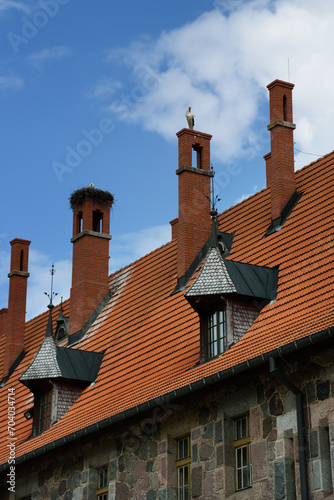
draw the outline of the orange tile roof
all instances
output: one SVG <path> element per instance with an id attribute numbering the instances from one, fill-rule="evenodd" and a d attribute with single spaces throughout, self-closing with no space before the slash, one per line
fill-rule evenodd
<path id="1" fill-rule="evenodd" d="M 304 194 L 281 230 L 264 238 L 270 223 L 270 191 L 265 189 L 219 215 L 219 229 L 234 234 L 233 244 L 229 259 L 264 266 L 279 266 L 279 275 L 277 301 L 266 305 L 253 325 L 239 342 L 220 357 L 199 366 L 199 319 L 181 292 L 171 295 L 176 286 L 177 246 L 174 240 L 110 276 L 110 284 L 113 294 L 108 304 L 84 337 L 74 348 L 106 353 L 96 382 L 86 389 L 64 417 L 43 434 L 31 439 L 31 421 L 24 419 L 23 412 L 32 406 L 32 393 L 17 380 L 30 364 L 43 339 L 48 317 L 48 311 L 25 324 L 26 356 L 0 392 L 0 459 L 0 463 L 7 462 L 7 400 L 8 388 L 14 388 L 16 401 L 16 457 L 24 455 L 96 423 L 215 374 L 258 358 L 264 354 L 334 326 L 334 212 L 333 208 L 334 172 L 334 152 L 296 172 L 297 189 Z M 0 371 L 3 363 L 5 339 L 0 337 Z M 64 316 L 69 315 L 69 300 L 63 303 Z M 54 323 L 59 314 L 59 306 L 53 310 Z"/>

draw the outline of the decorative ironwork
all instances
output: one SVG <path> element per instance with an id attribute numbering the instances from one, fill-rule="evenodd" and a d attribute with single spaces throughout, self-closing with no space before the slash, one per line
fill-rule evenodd
<path id="1" fill-rule="evenodd" d="M 51 276 L 51 291 L 49 295 L 47 292 L 44 292 L 45 295 L 47 295 L 50 301 L 50 302 L 47 307 L 51 310 L 54 308 L 53 299 L 54 297 L 58 295 L 58 293 L 54 292 L 53 289 L 53 277 L 55 273 L 54 264 L 52 264 L 52 266 L 50 270 Z"/>

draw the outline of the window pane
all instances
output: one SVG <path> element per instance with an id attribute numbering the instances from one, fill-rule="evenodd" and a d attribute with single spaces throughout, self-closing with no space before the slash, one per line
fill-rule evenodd
<path id="1" fill-rule="evenodd" d="M 247 467 L 244 467 L 243 470 L 243 479 L 242 484 L 243 482 L 242 486 L 243 488 L 247 488 L 248 486 L 248 472 Z"/>
<path id="2" fill-rule="evenodd" d="M 188 485 L 189 475 L 189 467 L 187 464 L 186 466 L 180 467 L 178 469 L 178 500 L 188 500 L 189 498 L 189 489 Z"/>
<path id="3" fill-rule="evenodd" d="M 188 456 L 188 439 L 184 439 L 183 441 L 184 443 L 183 458 L 189 457 Z"/>
<path id="4" fill-rule="evenodd" d="M 178 460 L 182 459 L 183 455 L 182 450 L 183 450 L 183 446 L 182 441 L 181 439 L 178 443 L 178 457 L 177 455 Z"/>
<path id="5" fill-rule="evenodd" d="M 99 472 L 98 488 L 102 488 L 106 486 L 107 486 L 108 482 L 108 469 L 106 468 L 102 469 Z"/>
<path id="6" fill-rule="evenodd" d="M 235 440 L 238 440 L 247 437 L 248 433 L 247 424 L 247 417 L 243 417 L 235 421 Z"/>
<path id="7" fill-rule="evenodd" d="M 180 460 L 181 460 L 188 457 L 189 455 L 189 437 L 185 437 L 187 438 L 180 439 L 178 442 L 178 452 L 177 459 Z"/>
<path id="8" fill-rule="evenodd" d="M 225 316 L 225 311 L 221 310 L 218 310 L 208 316 L 207 326 L 208 330 L 207 334 L 208 350 L 208 354 L 209 358 L 219 355 L 225 351 L 226 339 Z"/>
<path id="9" fill-rule="evenodd" d="M 236 464 L 238 469 L 242 468 L 241 467 L 241 451 L 239 447 L 237 450 L 236 448 Z"/>
<path id="10" fill-rule="evenodd" d="M 236 449 L 236 467 L 237 489 L 242 489 L 248 487 L 248 476 L 249 476 L 248 472 L 249 468 L 248 459 L 248 445 Z"/>
<path id="11" fill-rule="evenodd" d="M 246 437 L 247 433 L 247 423 L 246 418 L 245 416 L 242 420 L 241 418 L 242 431 L 241 429 L 242 435 L 242 437 Z"/>

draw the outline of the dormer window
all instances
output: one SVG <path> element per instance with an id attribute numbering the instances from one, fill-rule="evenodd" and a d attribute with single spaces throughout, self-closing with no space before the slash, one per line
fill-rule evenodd
<path id="1" fill-rule="evenodd" d="M 51 308 L 50 311 L 46 331 L 42 344 L 31 363 L 19 378 L 20 382 L 27 386 L 34 393 L 33 424 L 33 436 L 41 434 L 62 418 L 89 384 L 95 381 L 98 374 L 103 357 L 102 353 L 91 352 L 77 349 L 72 349 L 58 346 L 53 335 Z M 57 330 L 61 335 L 61 328 L 66 326 L 66 318 L 62 315 L 62 309 L 57 321 Z M 26 418 L 29 418 L 26 411 Z"/>
<path id="2" fill-rule="evenodd" d="M 185 293 L 186 298 L 199 315 L 200 321 L 200 363 L 220 356 L 241 339 L 252 326 L 263 307 L 276 297 L 278 270 L 239 262 L 224 258 L 221 253 L 218 241 L 215 246 L 212 245 L 208 251 L 201 269 L 197 277 Z"/>
<path id="3" fill-rule="evenodd" d="M 56 345 L 57 345 L 63 342 L 68 339 L 69 318 L 63 315 L 62 303 L 60 313 L 56 321 L 57 321 L 57 325 L 55 335 L 55 341 Z"/>
<path id="4" fill-rule="evenodd" d="M 64 326 L 60 326 L 56 333 L 55 339 L 56 343 L 57 344 L 58 344 L 67 339 L 68 336 Z"/>

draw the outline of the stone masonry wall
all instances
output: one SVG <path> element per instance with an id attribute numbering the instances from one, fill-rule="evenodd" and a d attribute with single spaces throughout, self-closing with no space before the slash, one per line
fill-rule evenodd
<path id="1" fill-rule="evenodd" d="M 177 500 L 176 445 L 178 438 L 189 435 L 191 455 L 191 498 L 201 500 L 297 500 L 301 499 L 295 396 L 271 376 L 268 368 L 257 374 L 248 372 L 248 379 L 234 378 L 174 401 L 163 401 L 156 407 L 139 417 L 92 435 L 77 443 L 73 442 L 26 464 L 17 465 L 17 489 L 15 499 L 22 499 L 29 495 L 35 500 L 91 500 L 96 498 L 98 469 L 109 466 L 108 500 Z M 283 364 L 282 369 L 291 382 L 301 389 L 304 394 L 306 435 L 308 444 L 307 455 L 309 470 L 309 488 L 315 500 L 330 498 L 333 494 L 334 440 L 334 351 L 319 356 L 315 355 L 302 363 Z M 250 447 L 252 466 L 252 484 L 250 488 L 235 492 L 235 463 L 233 441 L 233 419 L 249 414 Z M 5 489 L 0 489 L 0 498 L 7 498 Z"/>

